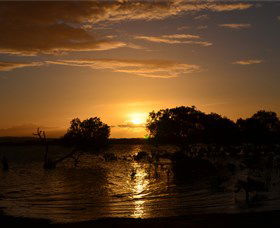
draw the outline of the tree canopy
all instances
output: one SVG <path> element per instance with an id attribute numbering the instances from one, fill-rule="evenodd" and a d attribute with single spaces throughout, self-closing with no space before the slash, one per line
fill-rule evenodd
<path id="1" fill-rule="evenodd" d="M 280 120 L 275 112 L 261 110 L 252 115 L 252 117 L 245 119 L 238 119 L 236 123 L 215 113 L 206 114 L 199 110 L 194 106 L 188 107 L 183 106 L 169 109 L 163 109 L 157 112 L 151 112 L 148 118 L 146 127 L 149 132 L 150 137 L 160 142 L 179 143 L 183 144 L 194 143 L 210 143 L 229 144 L 241 142 L 248 143 L 258 143 L 262 144 L 273 143 L 280 143 Z"/>
<path id="2" fill-rule="evenodd" d="M 71 145 L 82 148 L 90 147 L 96 149 L 98 149 L 103 146 L 107 144 L 110 133 L 110 127 L 106 124 L 101 121 L 99 117 L 94 117 L 82 121 L 78 118 L 73 119 L 70 123 L 70 126 L 66 133 L 63 137 L 63 141 L 68 144 Z"/>
<path id="3" fill-rule="evenodd" d="M 150 134 L 150 137 L 162 142 L 169 142 L 182 144 L 191 143 L 230 143 L 234 142 L 238 140 L 238 129 L 235 123 L 227 118 L 226 117 L 222 117 L 216 113 L 206 114 L 198 110 L 197 110 L 195 106 L 189 107 L 182 106 L 170 109 L 163 109 L 157 112 L 152 111 L 149 115 L 147 122 L 147 128 Z"/>
<path id="4" fill-rule="evenodd" d="M 241 135 L 242 139 L 245 142 L 260 143 L 275 143 L 280 142 L 280 121 L 275 112 L 260 110 L 251 117 L 246 119 L 241 119 L 241 118 L 237 120 L 237 124 L 240 130 Z"/>

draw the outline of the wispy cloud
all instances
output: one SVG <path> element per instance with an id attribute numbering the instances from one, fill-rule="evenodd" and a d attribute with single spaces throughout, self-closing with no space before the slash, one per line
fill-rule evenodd
<path id="1" fill-rule="evenodd" d="M 224 3 L 218 3 L 212 2 L 212 5 L 211 2 L 207 2 L 209 3 L 205 5 L 205 8 L 209 10 L 221 12 L 226 11 L 244 10 L 251 8 L 253 5 L 254 4 L 248 3 L 234 2 Z"/>
<path id="2" fill-rule="evenodd" d="M 188 34 L 170 34 L 172 35 L 153 36 L 134 36 L 135 39 L 145 40 L 146 41 L 158 43 L 173 44 L 191 44 L 205 46 L 211 46 L 212 44 L 211 42 L 205 41 L 200 41 L 196 39 L 200 39 L 200 36 L 196 35 Z"/>
<path id="3" fill-rule="evenodd" d="M 190 29 L 190 26 L 181 26 L 176 29 L 179 31 Z"/>
<path id="4" fill-rule="evenodd" d="M 198 39 L 201 37 L 197 35 L 187 34 L 172 34 L 170 35 L 165 35 L 161 36 L 164 38 L 173 39 Z"/>
<path id="5" fill-rule="evenodd" d="M 204 14 L 196 16 L 193 18 L 196 20 L 204 20 L 209 19 L 209 16 L 207 14 Z"/>
<path id="6" fill-rule="evenodd" d="M 122 128 L 145 128 L 145 124 L 140 124 L 126 123 L 127 124 L 123 124 L 117 125 L 117 127 Z"/>
<path id="7" fill-rule="evenodd" d="M 132 47 L 119 40 L 109 39 L 105 36 L 90 33 L 93 29 L 101 24 L 107 24 L 127 20 L 157 20 L 162 19 L 192 11 L 223 11 L 244 10 L 254 6 L 250 3 L 243 3 L 229 2 L 225 3 L 209 2 L 206 1 L 201 3 L 177 0 L 155 1 L 147 1 L 138 0 L 134 1 L 36 1 L 28 1 L 24 2 L 18 1 L 1 1 L 0 4 L 0 53 L 20 55 L 57 54 L 74 51 L 97 51 L 106 50 L 123 47 Z M 204 43 L 188 42 L 196 44 L 207 45 Z"/>
<path id="8" fill-rule="evenodd" d="M 0 71 L 9 71 L 17 68 L 30 67 L 40 66 L 45 63 L 39 62 L 29 62 L 31 63 L 25 62 L 0 62 Z"/>
<path id="9" fill-rule="evenodd" d="M 263 62 L 263 60 L 257 59 L 249 59 L 245 60 L 240 60 L 232 63 L 235 64 L 242 65 L 246 65 L 259 64 Z"/>
<path id="10" fill-rule="evenodd" d="M 144 60 L 122 59 L 79 59 L 75 60 L 66 60 L 52 61 L 48 61 L 49 64 L 57 64 L 74 66 L 85 67 L 90 67 L 93 69 L 106 69 L 114 72 L 118 72 L 131 74 L 144 77 L 157 78 L 172 78 L 177 77 L 182 74 L 190 73 L 199 71 L 200 67 L 197 65 L 188 64 L 169 61 L 159 60 Z"/>
<path id="11" fill-rule="evenodd" d="M 196 28 L 199 30 L 203 30 L 208 28 L 208 26 L 206 25 L 201 25 Z"/>
<path id="12" fill-rule="evenodd" d="M 240 24 L 236 23 L 231 23 L 233 24 L 221 24 L 218 26 L 226 28 L 239 30 L 240 29 L 247 29 L 251 27 L 251 24 L 247 23 Z"/>

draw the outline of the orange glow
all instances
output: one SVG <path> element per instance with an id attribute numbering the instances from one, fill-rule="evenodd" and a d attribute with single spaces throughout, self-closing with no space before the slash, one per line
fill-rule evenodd
<path id="1" fill-rule="evenodd" d="M 129 119 L 128 123 L 129 122 L 135 125 L 140 125 L 145 123 L 147 118 L 147 113 L 133 113 L 129 114 Z"/>

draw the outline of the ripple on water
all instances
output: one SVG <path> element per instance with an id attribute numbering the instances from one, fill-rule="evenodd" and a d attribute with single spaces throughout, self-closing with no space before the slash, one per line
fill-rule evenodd
<path id="1" fill-rule="evenodd" d="M 235 204 L 233 195 L 231 191 L 217 192 L 211 191 L 207 183 L 197 180 L 192 183 L 185 183 L 174 181 L 170 171 L 170 164 L 165 162 L 156 169 L 152 164 L 130 160 L 121 160 L 110 162 L 105 162 L 98 156 L 83 156 L 78 168 L 73 168 L 71 161 L 67 161 L 54 170 L 46 171 L 42 169 L 41 161 L 37 158 L 24 163 L 18 158 L 18 162 L 13 163 L 10 171 L 1 175 L 0 190 L 0 198 L 1 206 L 5 208 L 5 212 L 17 216 L 27 216 L 51 219 L 55 221 L 65 222 L 86 220 L 104 217 L 130 217 L 143 218 L 182 215 L 189 213 L 228 212 L 234 212 L 240 210 Z M 111 148 L 109 152 L 114 153 L 119 157 L 134 155 L 144 149 L 142 145 L 128 146 L 117 145 Z M 265 200 L 262 209 L 268 209 L 279 206 L 279 190 L 275 190 L 272 195 Z M 17 155 L 17 151 L 12 151 L 14 159 Z M 23 156 L 19 152 L 18 156 Z M 29 160 L 25 156 L 25 161 Z"/>

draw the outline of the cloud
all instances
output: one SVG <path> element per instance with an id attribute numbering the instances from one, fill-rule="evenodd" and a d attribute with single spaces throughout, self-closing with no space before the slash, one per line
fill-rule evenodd
<path id="1" fill-rule="evenodd" d="M 185 34 L 172 34 L 170 35 L 165 35 L 161 36 L 164 38 L 173 39 L 198 39 L 201 37 L 197 35 Z"/>
<path id="2" fill-rule="evenodd" d="M 39 62 L 32 62 L 28 63 L 24 62 L 4 62 L 0 61 L 0 71 L 8 71 L 18 68 L 29 67 L 40 66 L 45 63 Z"/>
<path id="3" fill-rule="evenodd" d="M 198 26 L 197 29 L 199 30 L 203 30 L 208 28 L 208 26 L 206 25 L 200 25 L 202 26 Z"/>
<path id="4" fill-rule="evenodd" d="M 246 29 L 251 27 L 251 24 L 247 24 L 249 23 L 245 24 L 222 24 L 218 25 L 221 27 L 225 27 L 226 28 L 239 30 L 240 29 Z"/>
<path id="5" fill-rule="evenodd" d="M 227 3 L 203 2 L 203 3 L 180 1 L 182 0 L 150 1 L 134 1 L 23 1 L 0 1 L 0 53 L 20 55 L 57 54 L 73 51 L 94 51 L 107 50 L 127 46 L 124 42 L 103 37 L 101 33 L 95 35 L 92 31 L 101 24 L 104 25 L 111 23 L 127 20 L 157 20 L 182 14 L 189 11 L 199 11 L 203 10 L 218 11 L 223 11 L 244 10 L 254 6 L 250 3 L 237 3 L 233 2 Z"/>
<path id="6" fill-rule="evenodd" d="M 116 41 L 106 38 L 96 39 L 84 30 L 80 28 L 74 28 L 68 25 L 64 24 L 40 25 L 31 25 L 27 24 L 25 25 L 21 24 L 13 25 L 15 27 L 6 28 L 2 25 L 0 19 L 0 52 L 4 53 L 20 55 L 35 55 L 39 53 L 48 54 L 58 54 L 71 51 L 82 51 L 105 50 L 122 47 L 126 45 L 122 42 Z"/>
<path id="7" fill-rule="evenodd" d="M 177 28 L 178 31 L 190 29 L 192 27 L 188 26 L 181 26 Z"/>
<path id="8" fill-rule="evenodd" d="M 123 124 L 117 125 L 117 127 L 122 128 L 145 128 L 146 127 L 145 124 L 140 124 L 126 123 L 127 124 Z"/>
<path id="9" fill-rule="evenodd" d="M 263 60 L 253 59 L 250 59 L 246 60 L 241 60 L 234 62 L 233 63 L 233 64 L 246 65 L 259 64 L 263 62 Z"/>
<path id="10" fill-rule="evenodd" d="M 205 46 L 210 46 L 213 44 L 207 41 L 197 41 L 192 39 L 200 39 L 200 36 L 188 34 L 170 34 L 172 35 L 153 36 L 134 36 L 134 39 L 138 39 L 147 41 L 152 42 L 158 43 L 173 44 L 191 44 Z M 186 40 L 187 39 L 189 40 Z"/>
<path id="11" fill-rule="evenodd" d="M 49 61 L 46 63 L 52 64 L 56 64 L 73 66 L 86 67 L 90 67 L 93 69 L 104 69 L 116 72 L 126 73 L 133 74 L 138 76 L 154 78 L 172 78 L 177 77 L 181 74 L 196 72 L 200 71 L 200 67 L 196 65 L 187 64 L 161 60 L 144 60 L 122 59 L 78 59 L 76 60 L 69 60 Z"/>
<path id="12" fill-rule="evenodd" d="M 210 3 L 206 4 L 205 8 L 209 10 L 221 12 L 226 11 L 244 10 L 251 8 L 253 5 L 250 3 L 240 3 L 242 2 L 236 3 L 232 3 L 232 2 L 230 3 Z"/>
<path id="13" fill-rule="evenodd" d="M 206 14 L 201 14 L 203 15 L 199 15 L 193 18 L 196 20 L 204 20 L 209 19 L 209 16 Z"/>

